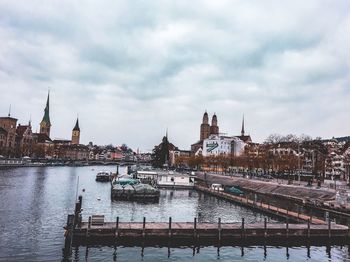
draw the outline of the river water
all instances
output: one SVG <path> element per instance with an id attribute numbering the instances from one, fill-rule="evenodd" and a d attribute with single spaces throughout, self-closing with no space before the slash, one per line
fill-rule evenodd
<path id="1" fill-rule="evenodd" d="M 6 169 L 0 170 L 0 261 L 60 261 L 64 260 L 62 249 L 64 245 L 63 229 L 68 214 L 72 213 L 77 193 L 77 182 L 79 178 L 78 193 L 83 195 L 83 220 L 87 220 L 88 216 L 94 214 L 105 214 L 106 220 L 114 221 L 118 215 L 121 221 L 142 221 L 143 216 L 149 221 L 168 221 L 170 215 L 174 222 L 190 222 L 197 215 L 199 222 L 216 222 L 220 216 L 223 222 L 239 222 L 243 216 L 246 222 L 262 222 L 265 216 L 249 209 L 190 190 L 162 190 L 159 203 L 144 204 L 131 202 L 117 202 L 110 199 L 110 184 L 95 182 L 95 176 L 98 171 L 103 170 L 116 172 L 116 168 L 112 166 L 102 167 L 43 167 Z M 68 260 L 75 261 L 215 261 L 319 261 L 350 261 L 349 246 L 315 247 L 274 247 L 270 246 L 222 247 L 218 251 L 217 247 L 202 247 L 194 249 L 190 247 L 175 248 L 159 247 L 117 247 L 116 251 L 113 247 L 103 246 L 85 247 L 80 246 L 74 249 Z M 268 217 L 269 222 L 275 222 L 274 218 Z"/>

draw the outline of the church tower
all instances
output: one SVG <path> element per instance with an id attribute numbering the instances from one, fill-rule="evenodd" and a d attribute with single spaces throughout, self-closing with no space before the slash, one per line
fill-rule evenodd
<path id="1" fill-rule="evenodd" d="M 212 118 L 212 123 L 210 129 L 210 134 L 213 135 L 218 135 L 219 133 L 219 128 L 217 124 L 217 117 L 215 113 L 214 114 Z"/>
<path id="2" fill-rule="evenodd" d="M 70 142 L 74 145 L 79 144 L 80 142 L 80 129 L 78 119 L 77 117 L 76 123 L 72 131 L 72 142 Z"/>
<path id="3" fill-rule="evenodd" d="M 201 123 L 200 130 L 200 139 L 201 141 L 209 137 L 210 133 L 210 128 L 208 116 L 207 112 L 205 112 L 203 116 L 202 125 Z"/>
<path id="4" fill-rule="evenodd" d="M 242 137 L 245 136 L 245 132 L 244 123 L 244 116 L 243 114 L 242 124 L 241 135 Z"/>
<path id="5" fill-rule="evenodd" d="M 49 137 L 50 137 L 50 133 L 51 125 L 49 113 L 49 92 L 48 95 L 46 105 L 44 112 L 44 115 L 42 120 L 40 124 L 40 132 L 41 134 L 45 134 Z"/>

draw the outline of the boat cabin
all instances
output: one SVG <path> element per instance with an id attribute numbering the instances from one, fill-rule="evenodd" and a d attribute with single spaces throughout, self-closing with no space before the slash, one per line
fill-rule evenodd
<path id="1" fill-rule="evenodd" d="M 181 188 L 193 188 L 195 183 L 195 176 L 192 176 L 187 174 L 177 173 L 170 171 L 171 172 L 163 173 L 158 173 L 157 183 L 158 187 Z"/>
<path id="2" fill-rule="evenodd" d="M 158 173 L 154 171 L 148 171 L 138 170 L 137 173 L 137 178 L 140 179 L 147 179 L 152 180 L 152 179 L 156 180 L 158 175 Z"/>

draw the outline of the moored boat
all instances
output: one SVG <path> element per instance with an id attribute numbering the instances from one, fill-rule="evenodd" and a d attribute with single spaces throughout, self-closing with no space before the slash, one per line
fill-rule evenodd
<path id="1" fill-rule="evenodd" d="M 194 188 L 195 182 L 195 176 L 171 171 L 164 173 L 162 172 L 158 173 L 157 182 L 157 186 L 160 188 L 184 189 L 189 189 Z"/>
<path id="2" fill-rule="evenodd" d="M 244 192 L 238 187 L 233 186 L 231 187 L 226 189 L 225 191 L 231 194 L 235 195 L 240 196 L 244 195 Z"/>
<path id="3" fill-rule="evenodd" d="M 95 180 L 99 182 L 110 182 L 111 180 L 111 174 L 105 171 L 101 171 L 96 175 L 96 179 Z"/>
<path id="4" fill-rule="evenodd" d="M 139 200 L 146 201 L 155 201 L 159 200 L 160 193 L 159 189 L 155 188 L 150 185 L 141 183 L 139 179 L 135 179 L 128 175 L 124 175 L 126 176 L 121 176 L 117 177 L 112 181 L 111 186 L 111 195 L 112 199 L 117 200 L 126 200 L 135 201 Z"/>

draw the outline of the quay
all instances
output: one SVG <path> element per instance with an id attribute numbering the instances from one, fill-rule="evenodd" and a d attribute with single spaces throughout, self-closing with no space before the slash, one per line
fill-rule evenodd
<path id="1" fill-rule="evenodd" d="M 326 224 L 326 221 L 316 218 L 311 215 L 308 215 L 282 208 L 277 207 L 269 204 L 264 203 L 261 201 L 256 201 L 249 199 L 245 197 L 238 196 L 221 191 L 217 191 L 197 184 L 195 187 L 196 190 L 212 195 L 226 200 L 231 201 L 250 208 L 258 210 L 262 212 L 270 214 L 287 219 L 298 222 L 305 222 L 309 221 L 313 224 L 322 225 Z"/>
<path id="2" fill-rule="evenodd" d="M 350 208 L 340 207 L 333 204 L 337 193 L 334 191 L 327 190 L 323 188 L 318 189 L 295 185 L 286 185 L 273 182 L 256 180 L 233 176 L 214 174 L 208 174 L 201 172 L 197 172 L 197 184 L 206 185 L 214 183 L 219 183 L 225 186 L 231 187 L 232 186 L 237 186 L 248 193 L 255 194 L 261 197 L 269 197 L 277 200 L 280 199 L 306 208 L 317 212 L 326 214 L 327 213 L 333 217 L 338 219 L 347 225 L 350 218 Z"/>

